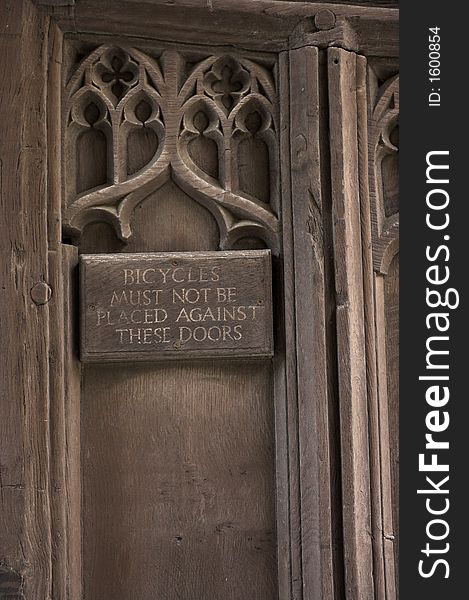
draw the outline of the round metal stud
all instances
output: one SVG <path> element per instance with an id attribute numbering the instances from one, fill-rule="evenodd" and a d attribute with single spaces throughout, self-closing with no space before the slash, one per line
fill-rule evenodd
<path id="1" fill-rule="evenodd" d="M 52 294 L 52 290 L 50 286 L 45 282 L 42 281 L 35 284 L 32 288 L 30 292 L 31 298 L 36 305 L 43 305 L 49 302 L 51 298 Z"/>

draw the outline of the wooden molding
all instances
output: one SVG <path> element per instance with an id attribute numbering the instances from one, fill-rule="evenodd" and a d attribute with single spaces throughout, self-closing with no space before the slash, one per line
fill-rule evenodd
<path id="1" fill-rule="evenodd" d="M 292 247 L 294 251 L 293 278 L 295 316 L 296 370 L 296 430 L 292 427 L 290 436 L 298 436 L 299 456 L 299 510 L 302 550 L 300 562 L 303 598 L 334 598 L 334 572 L 337 567 L 333 550 L 335 543 L 333 530 L 336 517 L 333 506 L 333 484 L 330 479 L 330 472 L 335 469 L 330 450 L 332 431 L 328 400 L 331 393 L 327 364 L 328 339 L 326 308 L 326 290 L 328 274 L 327 248 L 330 242 L 329 234 L 330 202 L 327 171 L 324 163 L 326 124 L 324 120 L 325 100 L 320 90 L 324 84 L 322 58 L 317 48 L 307 47 L 289 51 L 291 128 L 290 137 Z"/>
<path id="2" fill-rule="evenodd" d="M 331 142 L 331 168 L 333 207 L 337 335 L 340 416 L 341 420 L 343 512 L 346 597 L 351 599 L 374 600 L 374 593 L 371 528 L 370 469 L 365 338 L 365 325 L 360 203 L 360 160 L 358 143 L 360 122 L 359 113 L 359 90 L 364 88 L 366 68 L 365 59 L 340 49 L 328 49 Z"/>
<path id="3" fill-rule="evenodd" d="M 369 70 L 367 96 L 368 111 L 367 120 L 367 164 L 362 170 L 369 183 L 363 183 L 369 190 L 363 225 L 366 230 L 366 240 L 364 247 L 365 260 L 368 266 L 365 280 L 367 335 L 367 362 L 370 428 L 372 515 L 375 585 L 380 597 L 393 598 L 398 597 L 398 523 L 397 516 L 398 492 L 395 476 L 395 452 L 398 445 L 396 438 L 395 423 L 397 374 L 392 367 L 392 353 L 396 351 L 396 333 L 388 319 L 396 319 L 397 285 L 398 263 L 395 259 L 399 249 L 398 166 L 399 77 L 394 66 L 390 69 L 375 65 Z"/>
<path id="4" fill-rule="evenodd" d="M 371 110 L 369 129 L 369 158 L 370 188 L 372 219 L 373 249 L 373 261 L 375 270 L 383 275 L 387 273 L 391 262 L 398 250 L 399 226 L 399 212 L 392 207 L 387 207 L 385 188 L 386 179 L 383 175 L 383 165 L 385 160 L 391 157 L 397 158 L 399 149 L 398 144 L 392 137 L 398 126 L 399 114 L 399 75 L 394 75 L 383 83 L 370 98 Z"/>
<path id="5" fill-rule="evenodd" d="M 51 8 L 51 13 L 63 32 L 112 35 L 125 31 L 125 36 L 135 36 L 165 42 L 174 42 L 178 40 L 199 44 L 208 38 L 211 45 L 230 46 L 235 48 L 276 52 L 306 45 L 316 45 L 320 47 L 337 46 L 369 56 L 398 56 L 398 9 L 383 7 L 383 3 L 374 6 L 370 3 L 355 5 L 336 3 L 323 4 L 298 1 L 268 0 L 241 0 L 237 3 L 230 0 L 218 0 L 202 5 L 199 0 L 175 0 L 169 4 L 166 0 L 100 0 L 99 5 L 93 0 L 81 0 L 72 7 Z M 330 30 L 324 30 L 320 15 L 329 10 L 335 17 L 335 24 Z"/>

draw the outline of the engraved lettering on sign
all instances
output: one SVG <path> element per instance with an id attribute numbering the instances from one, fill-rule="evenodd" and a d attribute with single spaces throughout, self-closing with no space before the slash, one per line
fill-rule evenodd
<path id="1" fill-rule="evenodd" d="M 241 252 L 170 253 L 103 255 L 84 255 L 81 259 L 82 326 L 81 339 L 81 357 L 83 361 L 103 360 L 150 360 L 183 356 L 272 356 L 271 272 L 269 251 L 245 251 Z"/>

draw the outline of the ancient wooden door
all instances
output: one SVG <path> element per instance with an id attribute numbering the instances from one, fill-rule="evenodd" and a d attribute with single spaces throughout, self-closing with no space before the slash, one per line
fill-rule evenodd
<path id="1" fill-rule="evenodd" d="M 0 597 L 45 600 L 243 600 L 396 599 L 397 523 L 397 358 L 398 114 L 397 13 L 394 2 L 356 2 L 357 6 L 274 0 L 100 0 L 4 0 L 0 6 L 2 63 L 0 195 L 2 208 L 2 395 L 0 429 Z M 79 255 L 98 255 L 104 289 L 111 255 L 163 253 L 173 270 L 186 262 L 179 253 L 257 251 L 272 265 L 252 276 L 252 285 L 272 279 L 272 302 L 260 307 L 273 323 L 273 352 L 180 353 L 176 341 L 171 356 L 115 362 L 105 353 L 90 363 L 78 350 L 86 319 L 97 307 L 79 291 Z M 218 318 L 210 335 L 203 321 L 197 335 L 208 336 L 207 346 L 235 333 L 222 328 Z M 145 338 L 141 311 L 131 323 L 138 344 Z M 192 330 L 203 317 L 200 310 L 187 317 Z M 230 320 L 246 328 L 240 310 Z M 230 336 L 228 347 L 241 348 Z"/>

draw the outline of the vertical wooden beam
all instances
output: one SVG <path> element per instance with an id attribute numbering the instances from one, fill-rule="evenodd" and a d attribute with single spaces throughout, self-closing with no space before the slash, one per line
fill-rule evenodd
<path id="1" fill-rule="evenodd" d="M 368 173 L 370 200 L 368 208 L 371 218 L 371 275 L 374 301 L 372 323 L 375 334 L 373 353 L 374 363 L 369 362 L 369 371 L 374 370 L 374 380 L 369 391 L 370 421 L 371 475 L 373 539 L 375 570 L 375 593 L 377 600 L 395 600 L 398 595 L 396 535 L 399 526 L 395 521 L 395 504 L 399 491 L 393 488 L 392 461 L 392 448 L 396 441 L 391 428 L 396 417 L 390 407 L 389 390 L 397 373 L 388 373 L 388 343 L 393 331 L 388 331 L 387 314 L 387 271 L 398 249 L 397 242 L 399 222 L 397 213 L 386 216 L 383 203 L 383 172 L 381 166 L 383 156 L 380 142 L 384 128 L 390 123 L 396 123 L 399 109 L 398 94 L 398 80 L 394 74 L 379 87 L 376 74 L 370 68 L 368 72 Z M 386 73 L 386 77 L 395 72 L 393 68 Z"/>
<path id="2" fill-rule="evenodd" d="M 357 76 L 360 80 L 358 88 L 358 136 L 360 159 L 360 188 L 364 281 L 364 298 L 368 401 L 369 416 L 371 512 L 375 600 L 396 600 L 397 596 L 394 545 L 392 515 L 392 502 L 393 494 L 390 467 L 390 447 L 386 368 L 386 335 L 384 285 L 384 276 L 375 272 L 373 264 L 372 215 L 377 211 L 373 205 L 376 201 L 375 186 L 382 184 L 375 181 L 375 171 L 376 149 L 374 143 L 376 134 L 372 117 L 376 94 L 373 78 L 368 81 L 366 59 L 357 56 L 358 66 Z"/>
<path id="3" fill-rule="evenodd" d="M 63 36 L 59 28 L 51 20 L 48 39 L 47 92 L 48 213 L 49 271 L 54 293 L 49 305 L 51 326 L 50 331 L 49 371 L 50 385 L 51 519 L 51 534 L 53 566 L 52 575 L 52 594 L 54 599 L 82 600 L 81 546 L 81 483 L 80 460 L 80 405 L 81 367 L 78 359 L 77 328 L 78 319 L 76 282 L 77 278 L 78 253 L 77 248 L 62 244 L 61 210 L 62 202 L 61 152 L 62 144 L 61 101 Z"/>
<path id="4" fill-rule="evenodd" d="M 378 557 L 383 563 L 383 579 L 381 583 L 379 599 L 394 600 L 398 599 L 398 590 L 396 584 L 396 565 L 393 514 L 393 503 L 397 490 L 393 490 L 391 471 L 391 454 L 390 423 L 388 389 L 386 345 L 389 333 L 387 329 L 386 318 L 386 300 L 385 283 L 388 276 L 375 273 L 375 306 L 376 330 L 378 334 L 376 348 L 377 374 L 377 408 L 379 415 L 377 438 L 375 452 L 379 458 L 379 484 L 380 500 L 378 506 L 381 512 L 377 515 L 379 531 L 379 553 Z"/>
<path id="5" fill-rule="evenodd" d="M 0 215 L 1 275 L 0 302 L 2 310 L 0 338 L 2 342 L 0 420 L 0 585 L 11 597 L 51 598 L 51 540 L 50 517 L 49 430 L 49 309 L 46 285 L 49 281 L 47 237 L 47 176 L 45 97 L 45 80 L 48 21 L 28 0 L 18 0 L 14 2 L 2 2 L 0 9 L 0 76 L 3 83 L 0 105 L 2 132 L 0 140 Z"/>
<path id="6" fill-rule="evenodd" d="M 358 132 L 360 208 L 363 266 L 365 337 L 368 408 L 369 420 L 371 525 L 373 553 L 373 569 L 375 600 L 383 600 L 387 598 L 385 588 L 385 565 L 383 547 L 381 480 L 380 423 L 382 417 L 378 404 L 378 380 L 376 364 L 377 340 L 375 318 L 375 275 L 373 267 L 373 256 L 370 193 L 368 179 L 369 174 L 368 169 L 369 154 L 368 133 L 367 62 L 365 57 L 357 56 L 357 126 Z"/>
<path id="7" fill-rule="evenodd" d="M 62 245 L 64 328 L 63 346 L 64 350 L 64 393 L 63 402 L 65 418 L 64 438 L 65 471 L 65 507 L 67 544 L 66 553 L 67 579 L 66 596 L 67 600 L 82 600 L 82 594 L 81 496 L 81 438 L 80 434 L 81 408 L 81 364 L 78 358 L 78 279 L 77 275 L 78 263 L 78 252 L 75 246 Z"/>
<path id="8" fill-rule="evenodd" d="M 297 464 L 296 442 L 296 429 L 292 432 L 292 411 L 296 405 L 296 357 L 294 352 L 287 352 L 287 348 L 294 346 L 294 330 L 295 316 L 293 290 L 294 282 L 294 270 L 292 248 L 291 195 L 290 170 L 290 147 L 289 58 L 286 52 L 279 55 L 280 150 L 281 177 L 283 258 L 282 264 L 277 265 L 278 275 L 273 281 L 280 281 L 279 288 L 275 292 L 277 310 L 275 322 L 274 388 L 275 408 L 277 501 L 278 590 L 279 598 L 290 600 L 301 598 L 300 554 L 299 537 L 299 520 L 296 508 L 298 492 L 297 475 L 291 476 L 291 464 Z"/>
<path id="9" fill-rule="evenodd" d="M 301 547 L 301 566 L 303 598 L 309 600 L 329 599 L 334 597 L 332 550 L 331 506 L 328 408 L 328 384 L 326 351 L 325 294 L 323 187 L 321 164 L 321 115 L 318 48 L 304 47 L 290 52 L 290 111 L 292 227 L 294 263 L 294 292 L 297 366 L 297 429 Z"/>
<path id="10" fill-rule="evenodd" d="M 76 247 L 60 244 L 57 250 L 49 251 L 49 264 L 54 295 L 50 303 L 51 330 L 50 335 L 50 434 L 51 456 L 51 515 L 53 568 L 52 573 L 52 592 L 54 600 L 82 600 L 81 543 L 81 478 L 80 455 L 80 407 L 81 367 L 78 359 L 77 326 L 78 320 L 77 281 L 78 252 Z"/>
<path id="11" fill-rule="evenodd" d="M 331 160 L 335 270 L 339 390 L 343 484 L 344 548 L 346 592 L 347 600 L 374 600 L 370 505 L 370 494 L 368 422 L 363 283 L 361 226 L 360 221 L 359 157 L 358 144 L 357 86 L 363 84 L 358 74 L 360 67 L 356 54 L 332 47 L 328 52 Z"/>

